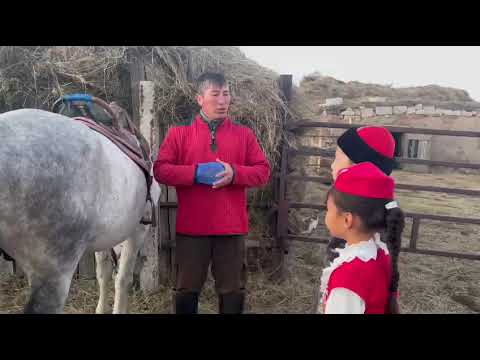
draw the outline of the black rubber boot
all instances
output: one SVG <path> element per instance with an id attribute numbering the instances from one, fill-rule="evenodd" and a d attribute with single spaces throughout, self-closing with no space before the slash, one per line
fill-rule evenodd
<path id="1" fill-rule="evenodd" d="M 224 294 L 219 296 L 219 314 L 242 314 L 244 310 L 245 294 L 242 292 L 237 292 L 233 293 Z"/>
<path id="2" fill-rule="evenodd" d="M 198 314 L 198 293 L 188 292 L 177 292 L 175 295 L 175 314 Z"/>

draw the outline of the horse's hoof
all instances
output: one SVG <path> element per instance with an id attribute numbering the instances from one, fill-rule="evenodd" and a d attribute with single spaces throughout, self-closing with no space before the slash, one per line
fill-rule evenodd
<path id="1" fill-rule="evenodd" d="M 95 312 L 97 314 L 107 314 L 111 313 L 111 309 L 109 308 L 97 308 Z"/>

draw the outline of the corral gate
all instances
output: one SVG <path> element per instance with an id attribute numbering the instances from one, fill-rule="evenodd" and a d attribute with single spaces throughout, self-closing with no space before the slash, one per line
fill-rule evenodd
<path id="1" fill-rule="evenodd" d="M 276 241 L 276 246 L 281 250 L 279 254 L 285 254 L 288 250 L 289 241 L 298 241 L 325 244 L 329 242 L 329 237 L 318 237 L 304 236 L 288 233 L 288 209 L 295 209 L 304 208 L 320 210 L 326 210 L 325 204 L 290 202 L 286 197 L 288 180 L 309 181 L 330 184 L 332 180 L 330 177 L 310 176 L 294 176 L 288 174 L 289 158 L 299 155 L 317 156 L 333 158 L 336 150 L 330 150 L 308 147 L 292 149 L 285 140 L 282 144 L 280 171 L 274 175 L 275 200 L 274 205 L 276 212 L 276 224 L 273 235 Z M 417 242 L 421 220 L 435 220 L 445 222 L 480 225 L 480 219 L 436 215 L 406 212 L 405 216 L 412 219 L 412 226 L 410 242 L 408 247 L 403 247 L 401 251 L 413 253 L 476 260 L 480 260 L 480 253 L 460 253 L 430 249 L 417 249 Z M 385 126 L 390 132 L 400 134 L 421 134 L 480 138 L 480 132 L 468 131 L 456 131 L 432 129 L 403 127 Z M 286 123 L 286 131 L 293 133 L 301 129 L 314 128 L 347 129 L 351 127 L 369 126 L 365 124 L 354 124 L 319 122 L 314 122 L 304 119 L 293 120 L 289 119 Z M 446 187 L 426 186 L 396 183 L 396 189 L 466 195 L 480 198 L 480 191 Z M 456 168 L 480 169 L 480 164 L 426 160 L 394 157 L 398 163 L 441 166 Z M 280 85 L 286 101 L 291 99 L 292 75 L 280 75 Z"/>

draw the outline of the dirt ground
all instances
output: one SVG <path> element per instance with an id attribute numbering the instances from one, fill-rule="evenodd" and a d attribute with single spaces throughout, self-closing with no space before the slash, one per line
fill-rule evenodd
<path id="1" fill-rule="evenodd" d="M 480 313 L 480 261 L 455 259 L 444 257 L 402 253 L 399 261 L 400 275 L 400 303 L 402 312 L 407 314 L 418 313 L 440 314 L 455 313 Z M 267 279 L 269 275 L 259 270 L 249 273 L 247 305 L 246 313 L 310 313 L 313 307 L 314 296 L 323 264 L 325 245 L 294 242 L 291 246 L 291 250 L 287 260 L 288 266 L 287 279 L 282 283 L 273 283 Z M 480 226 L 445 223 L 434 221 L 422 221 L 420 228 L 420 236 L 416 246 L 420 248 L 475 253 L 480 254 Z M 480 202 L 478 198 L 466 196 L 421 192 L 398 191 L 397 196 L 403 210 L 434 214 L 478 218 L 480 213 Z M 480 189 L 480 175 L 444 175 L 420 174 L 398 171 L 393 174 L 399 183 L 460 187 L 470 189 Z M 95 280 L 77 279 L 72 282 L 71 290 L 67 301 L 65 312 L 77 314 L 94 313 L 97 300 L 97 285 Z M 170 286 L 163 286 L 158 292 L 146 294 L 132 290 L 131 299 L 131 313 L 172 313 L 172 292 Z M 28 294 L 25 280 L 2 274 L 0 278 L 0 313 L 16 313 L 21 311 Z M 217 313 L 217 302 L 212 279 L 209 277 L 200 300 L 200 313 Z M 410 237 L 411 223 L 407 222 L 403 240 L 406 247 Z M 313 235 L 325 234 L 325 230 L 320 226 Z M 113 284 L 111 285 L 110 301 L 113 302 Z M 323 224 L 323 214 L 320 213 L 320 224 Z"/>

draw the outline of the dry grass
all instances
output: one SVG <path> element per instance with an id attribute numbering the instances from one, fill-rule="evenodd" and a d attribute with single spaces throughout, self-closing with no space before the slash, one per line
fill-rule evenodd
<path id="1" fill-rule="evenodd" d="M 268 278 L 268 274 L 260 272 L 249 273 L 249 286 L 247 296 L 247 313 L 305 313 L 310 311 L 312 307 L 312 293 L 314 286 L 314 279 L 313 275 L 316 271 L 313 265 L 302 264 L 282 285 L 272 283 Z M 147 313 L 172 314 L 172 300 L 173 292 L 169 286 L 162 286 L 157 292 L 148 294 L 132 290 L 130 297 L 130 313 L 137 314 Z M 74 279 L 65 308 L 65 313 L 72 314 L 94 314 L 98 298 L 98 293 L 96 280 Z M 0 279 L 0 313 L 20 313 L 27 299 L 28 293 L 28 287 L 25 279 L 2 275 Z M 201 294 L 199 306 L 199 312 L 205 314 L 217 314 L 217 299 L 212 278 L 209 277 Z M 109 295 L 109 303 L 113 306 L 113 285 L 111 285 Z M 305 270 L 310 274 L 311 282 L 305 281 Z"/>

